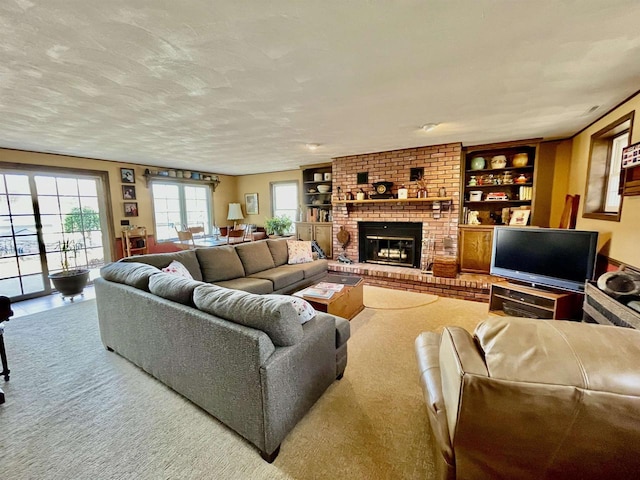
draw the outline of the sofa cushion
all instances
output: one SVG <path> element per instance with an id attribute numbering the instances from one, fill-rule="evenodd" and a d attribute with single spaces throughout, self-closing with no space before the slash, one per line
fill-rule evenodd
<path id="1" fill-rule="evenodd" d="M 274 292 L 273 284 L 270 280 L 252 277 L 241 277 L 225 281 L 215 282 L 216 285 L 227 288 L 240 290 L 256 294 L 266 294 Z"/>
<path id="2" fill-rule="evenodd" d="M 193 277 L 185 266 L 181 263 L 175 260 L 166 267 L 162 269 L 162 272 L 181 277 L 193 280 Z"/>
<path id="3" fill-rule="evenodd" d="M 270 269 L 275 267 L 275 265 L 269 249 L 266 242 L 248 242 L 236 246 L 236 251 L 242 262 L 246 277 L 254 273 Z"/>
<path id="4" fill-rule="evenodd" d="M 123 258 L 120 262 L 127 262 L 144 263 L 162 269 L 170 265 L 173 260 L 177 261 L 183 264 L 187 269 L 194 279 L 199 281 L 203 280 L 200 265 L 194 251 L 192 250 L 183 250 L 185 251 L 167 253 L 149 254 Z"/>
<path id="5" fill-rule="evenodd" d="M 282 266 L 273 268 L 250 275 L 253 278 L 262 278 L 271 281 L 273 285 L 273 290 L 279 290 L 304 279 L 304 273 L 303 269 L 288 268 L 288 266 Z"/>
<path id="6" fill-rule="evenodd" d="M 276 267 L 286 264 L 288 259 L 288 254 L 287 239 L 267 239 L 266 242 L 270 251 Z"/>
<path id="7" fill-rule="evenodd" d="M 142 290 L 149 291 L 149 278 L 156 274 L 161 273 L 159 269 L 151 265 L 145 263 L 127 262 L 121 262 L 119 261 L 105 266 L 100 269 L 100 273 L 103 278 L 110 281 L 131 286 Z"/>
<path id="8" fill-rule="evenodd" d="M 215 282 L 233 279 L 245 276 L 244 268 L 234 246 L 229 245 L 223 246 L 204 248 L 197 248 L 195 252 L 201 268 L 204 282 Z"/>
<path id="9" fill-rule="evenodd" d="M 314 261 L 302 264 L 294 265 L 288 265 L 287 268 L 294 268 L 303 270 L 305 279 L 317 276 L 328 271 L 328 260 L 314 260 Z"/>
<path id="10" fill-rule="evenodd" d="M 193 306 L 193 292 L 197 286 L 206 285 L 205 283 L 179 276 L 167 273 L 159 273 L 149 278 L 149 291 L 155 295 L 170 300 L 186 305 Z"/>
<path id="11" fill-rule="evenodd" d="M 309 241 L 287 240 L 288 254 L 288 264 L 296 264 L 305 263 L 313 261 L 311 242 Z"/>
<path id="12" fill-rule="evenodd" d="M 293 345 L 301 341 L 303 337 L 303 330 L 295 310 L 291 302 L 276 298 L 228 289 L 212 285 L 204 285 L 196 288 L 194 292 L 194 303 L 201 310 L 230 321 L 260 330 L 265 332 L 276 346 L 288 346 Z"/>
<path id="13" fill-rule="evenodd" d="M 299 321 L 301 325 L 309 321 L 315 317 L 317 312 L 311 305 L 310 303 L 303 299 L 298 297 L 286 295 L 274 294 L 270 294 L 265 297 L 284 300 L 292 304 L 296 312 Z"/>

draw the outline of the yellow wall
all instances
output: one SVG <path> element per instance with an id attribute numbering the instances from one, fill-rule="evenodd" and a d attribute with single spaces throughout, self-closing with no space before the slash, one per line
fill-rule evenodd
<path id="1" fill-rule="evenodd" d="M 120 221 L 126 219 L 130 220 L 131 224 L 148 227 L 150 233 L 153 233 L 153 221 L 151 195 L 143 176 L 146 166 L 83 158 L 5 149 L 0 149 L 0 162 L 61 167 L 97 171 L 106 171 L 109 175 L 109 186 L 112 208 L 114 237 L 120 237 Z M 237 177 L 220 175 L 220 183 L 214 195 L 214 215 L 217 222 L 226 221 L 228 202 L 237 201 Z M 120 168 L 133 168 L 135 172 L 136 201 L 138 205 L 139 217 L 125 217 L 123 209 L 122 188 L 120 173 Z M 212 171 L 207 173 L 216 173 Z"/>
<path id="2" fill-rule="evenodd" d="M 552 195 L 551 193 L 552 202 L 550 214 L 550 226 L 555 227 L 559 225 L 565 202 L 565 195 L 569 193 L 573 194 L 578 193 L 571 190 L 569 184 L 571 166 L 572 144 L 572 140 L 564 140 L 558 142 L 556 146 L 556 150 L 553 179 Z"/>
<path id="3" fill-rule="evenodd" d="M 245 219 L 243 223 L 255 224 L 259 226 L 264 226 L 265 219 L 272 217 L 271 206 L 271 195 L 270 182 L 289 181 L 294 180 L 298 182 L 300 193 L 302 188 L 302 170 L 299 169 L 262 174 L 248 175 L 237 177 L 237 197 L 242 206 L 242 210 L 245 215 Z M 258 202 L 259 206 L 257 215 L 246 215 L 246 209 L 244 197 L 246 193 L 258 193 Z"/>
<path id="4" fill-rule="evenodd" d="M 591 135 L 628 113 L 632 111 L 636 112 L 632 129 L 631 143 L 640 142 L 640 116 L 637 111 L 640 107 L 640 94 L 638 94 L 573 138 L 570 173 L 567 193 L 579 193 L 581 197 L 581 206 L 576 228 L 584 230 L 594 230 L 604 233 L 610 233 L 611 239 L 608 251 L 603 253 L 614 259 L 637 267 L 640 266 L 640 250 L 638 246 L 640 222 L 640 196 L 628 196 L 623 198 L 621 217 L 620 222 L 581 218 L 582 215 L 585 193 Z"/>

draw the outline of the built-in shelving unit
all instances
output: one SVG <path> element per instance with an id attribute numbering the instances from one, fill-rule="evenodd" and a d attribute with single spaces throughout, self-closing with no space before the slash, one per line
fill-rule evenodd
<path id="1" fill-rule="evenodd" d="M 461 177 L 462 208 L 460 214 L 460 225 L 468 224 L 468 211 L 477 211 L 479 219 L 483 225 L 493 225 L 508 222 L 508 217 L 502 209 L 527 208 L 533 212 L 535 204 L 536 170 L 539 141 L 521 141 L 468 147 L 464 149 Z M 479 167 L 480 162 L 475 161 L 479 156 L 484 160 L 484 166 Z M 519 163 L 516 159 L 520 160 L 526 155 L 526 164 Z M 498 157 L 504 160 L 502 164 L 497 161 Z M 496 199 L 489 199 L 489 197 L 499 197 Z"/>
<path id="2" fill-rule="evenodd" d="M 332 166 L 330 162 L 324 164 L 314 165 L 303 168 L 303 190 L 302 194 L 303 208 L 303 215 L 302 220 L 305 222 L 331 222 L 332 218 L 332 205 L 331 201 L 332 189 Z M 319 188 L 327 189 L 327 192 L 320 192 Z"/>

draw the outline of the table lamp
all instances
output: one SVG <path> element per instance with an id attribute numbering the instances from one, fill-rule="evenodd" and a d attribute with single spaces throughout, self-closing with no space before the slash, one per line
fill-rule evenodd
<path id="1" fill-rule="evenodd" d="M 229 206 L 228 215 L 227 220 L 233 220 L 234 222 L 234 227 L 233 225 L 234 231 L 236 228 L 236 220 L 243 220 L 244 218 L 241 207 L 240 203 L 230 203 Z"/>

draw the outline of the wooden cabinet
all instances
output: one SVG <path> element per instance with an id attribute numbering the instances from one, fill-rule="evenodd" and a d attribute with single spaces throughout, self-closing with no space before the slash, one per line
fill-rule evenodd
<path id="1" fill-rule="evenodd" d="M 475 213 L 469 214 L 469 212 L 477 212 L 477 216 L 482 225 L 498 225 L 508 223 L 511 212 L 515 209 L 526 208 L 533 211 L 536 200 L 536 170 L 539 142 L 513 142 L 467 147 L 463 151 L 461 179 L 462 203 L 460 225 L 471 223 Z"/>
<path id="2" fill-rule="evenodd" d="M 332 232 L 333 224 L 329 222 L 295 222 L 296 232 L 296 237 L 300 240 L 304 240 L 308 241 L 315 240 L 325 253 L 328 258 L 332 258 L 332 240 L 333 234 Z"/>
<path id="3" fill-rule="evenodd" d="M 583 295 L 577 293 L 565 292 L 555 292 L 504 282 L 491 285 L 489 312 L 502 315 L 527 317 L 532 318 L 577 320 L 581 319 Z"/>
<path id="4" fill-rule="evenodd" d="M 329 162 L 328 164 L 322 164 L 303 169 L 303 189 L 302 193 L 303 209 L 303 217 L 301 220 L 307 222 L 332 222 L 332 205 L 331 201 L 332 191 L 332 166 Z"/>
<path id="5" fill-rule="evenodd" d="M 490 225 L 484 226 L 461 225 L 459 228 L 459 236 L 458 243 L 460 271 L 470 273 L 489 273 L 492 253 L 492 245 L 494 226 Z"/>
<path id="6" fill-rule="evenodd" d="M 139 255 L 148 253 L 148 236 L 146 227 L 138 227 L 131 229 L 126 229 L 122 231 L 123 256 L 128 257 L 135 255 Z"/>

